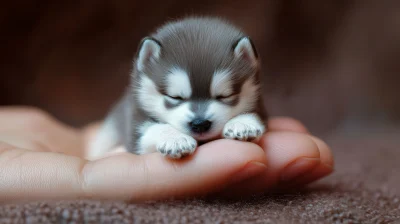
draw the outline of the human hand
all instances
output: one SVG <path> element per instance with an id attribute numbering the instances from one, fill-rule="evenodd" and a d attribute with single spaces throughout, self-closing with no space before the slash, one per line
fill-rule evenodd
<path id="1" fill-rule="evenodd" d="M 193 156 L 179 160 L 170 160 L 157 153 L 138 156 L 117 149 L 101 158 L 90 161 L 85 158 L 88 143 L 97 130 L 98 125 L 91 125 L 82 129 L 76 129 L 66 126 L 40 110 L 29 108 L 2 107 L 0 113 L 0 201 L 23 199 L 31 200 L 42 199 L 72 199 L 76 198 L 117 199 L 137 201 L 163 199 L 172 197 L 178 198 L 203 195 L 218 192 L 222 195 L 229 191 L 231 196 L 295 186 L 299 187 L 319 179 L 331 173 L 333 168 L 333 157 L 329 148 L 324 142 L 310 135 L 302 124 L 289 118 L 274 118 L 269 121 L 269 131 L 262 139 L 259 146 L 255 144 L 230 140 L 219 140 L 208 143 L 199 147 Z"/>

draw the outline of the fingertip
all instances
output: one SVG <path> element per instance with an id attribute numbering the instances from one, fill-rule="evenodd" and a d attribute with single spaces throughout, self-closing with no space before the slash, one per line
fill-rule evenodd
<path id="1" fill-rule="evenodd" d="M 230 186 L 222 192 L 218 193 L 224 197 L 229 197 L 242 196 L 244 195 L 263 192 L 270 190 L 277 186 L 281 186 L 290 182 L 290 181 L 310 172 L 320 164 L 320 154 L 316 143 L 306 135 L 294 132 L 287 131 L 285 132 L 272 132 L 266 133 L 264 137 L 260 140 L 260 144 L 264 150 L 264 158 L 266 158 L 267 167 L 264 172 L 254 176 L 251 178 Z"/>
<path id="2" fill-rule="evenodd" d="M 275 167 L 277 168 L 282 167 L 297 159 L 302 157 L 311 158 L 320 158 L 320 153 L 317 144 L 310 138 L 306 135 L 300 133 L 285 131 L 280 132 L 272 132 L 268 133 L 261 139 L 260 144 L 265 151 L 268 160 L 269 166 Z"/>
<path id="3" fill-rule="evenodd" d="M 314 136 L 310 136 L 310 138 L 314 141 L 318 148 L 320 152 L 321 163 L 322 163 L 326 166 L 331 167 L 333 170 L 334 166 L 334 158 L 333 153 L 331 149 L 324 141 L 319 138 Z"/>
<path id="4" fill-rule="evenodd" d="M 276 189 L 284 190 L 296 189 L 328 175 L 332 173 L 333 157 L 330 148 L 321 140 L 308 134 L 294 132 L 292 131 L 277 131 L 266 133 L 261 140 L 260 144 L 264 149 L 266 156 L 268 166 L 265 172 L 228 187 L 219 193 L 220 196 L 228 197 L 244 196 L 248 193 L 252 195 L 256 193 L 260 193 Z"/>
<path id="5" fill-rule="evenodd" d="M 271 131 L 290 131 L 304 133 L 308 133 L 308 131 L 306 127 L 299 121 L 293 118 L 287 117 L 273 117 L 268 120 L 268 129 Z"/>
<path id="6" fill-rule="evenodd" d="M 264 149 L 267 161 L 268 167 L 265 177 L 263 181 L 266 188 L 268 188 L 278 184 L 282 180 L 282 176 L 286 176 L 285 178 L 288 182 L 287 177 L 296 178 L 296 176 L 304 173 L 311 169 L 320 159 L 320 154 L 316 143 L 306 135 L 299 133 L 287 131 L 285 132 L 281 132 L 269 132 L 261 139 L 260 144 L 263 149 Z"/>
<path id="7" fill-rule="evenodd" d="M 289 156 L 284 157 L 281 161 L 281 165 L 276 167 L 278 171 L 281 167 L 282 168 L 279 172 L 281 176 L 281 180 L 289 171 L 289 178 L 283 181 L 279 181 L 277 186 L 286 188 L 301 187 L 324 177 L 333 172 L 333 168 L 334 162 L 332 153 L 328 145 L 320 139 L 314 136 L 292 133 L 280 133 L 292 139 L 292 143 L 287 143 L 286 147 L 285 147 Z M 283 161 L 288 161 L 293 159 L 293 162 L 290 162 L 289 165 L 283 166 Z M 275 151 L 269 156 L 278 158 L 278 153 Z M 297 142 L 297 150 L 294 149 L 294 142 Z M 292 164 L 294 164 L 295 169 L 288 168 Z M 279 138 L 283 138 L 281 134 Z M 290 140 L 286 139 L 286 143 Z M 292 148 L 288 146 L 292 144 Z M 279 161 L 279 158 L 274 160 Z M 275 134 L 278 136 L 279 132 Z M 302 154 L 305 157 L 301 157 Z M 283 157 L 283 152 L 281 156 Z"/>

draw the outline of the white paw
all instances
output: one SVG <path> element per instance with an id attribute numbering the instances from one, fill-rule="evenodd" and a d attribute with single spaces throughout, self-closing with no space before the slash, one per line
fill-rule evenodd
<path id="1" fill-rule="evenodd" d="M 223 130 L 223 134 L 224 138 L 229 139 L 233 139 L 243 141 L 252 141 L 258 138 L 263 135 L 264 131 L 264 126 L 261 124 L 252 122 L 248 124 L 238 119 L 233 119 L 227 123 L 226 124 Z"/>
<path id="2" fill-rule="evenodd" d="M 175 136 L 157 144 L 157 150 L 165 156 L 176 159 L 192 154 L 195 150 L 197 146 L 197 141 L 193 138 L 190 136 L 182 134 Z"/>

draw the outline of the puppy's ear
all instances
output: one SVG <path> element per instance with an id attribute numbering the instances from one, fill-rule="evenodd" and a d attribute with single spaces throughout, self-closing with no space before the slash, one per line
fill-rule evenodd
<path id="1" fill-rule="evenodd" d="M 136 64 L 137 68 L 139 71 L 143 71 L 145 67 L 149 65 L 151 63 L 158 60 L 160 58 L 161 52 L 161 43 L 157 40 L 151 37 L 145 37 L 141 42 L 139 46 L 139 50 L 138 51 Z"/>
<path id="2" fill-rule="evenodd" d="M 254 45 L 252 41 L 249 37 L 242 37 L 234 44 L 233 49 L 235 58 L 246 60 L 251 64 L 253 65 L 257 65 L 258 55 L 258 54 Z"/>

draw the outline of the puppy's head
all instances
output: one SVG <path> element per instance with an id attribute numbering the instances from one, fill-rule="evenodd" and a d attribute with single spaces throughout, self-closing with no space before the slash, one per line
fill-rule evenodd
<path id="1" fill-rule="evenodd" d="M 225 124 L 232 118 L 242 113 L 253 112 L 256 108 L 259 95 L 259 62 L 257 53 L 251 40 L 233 27 L 219 21 L 208 20 L 190 20 L 185 22 L 170 24 L 151 37 L 145 38 L 140 45 L 135 63 L 134 84 L 139 105 L 144 110 L 153 118 L 161 122 L 168 123 L 182 132 L 193 136 L 196 140 L 205 141 L 219 137 Z"/>

